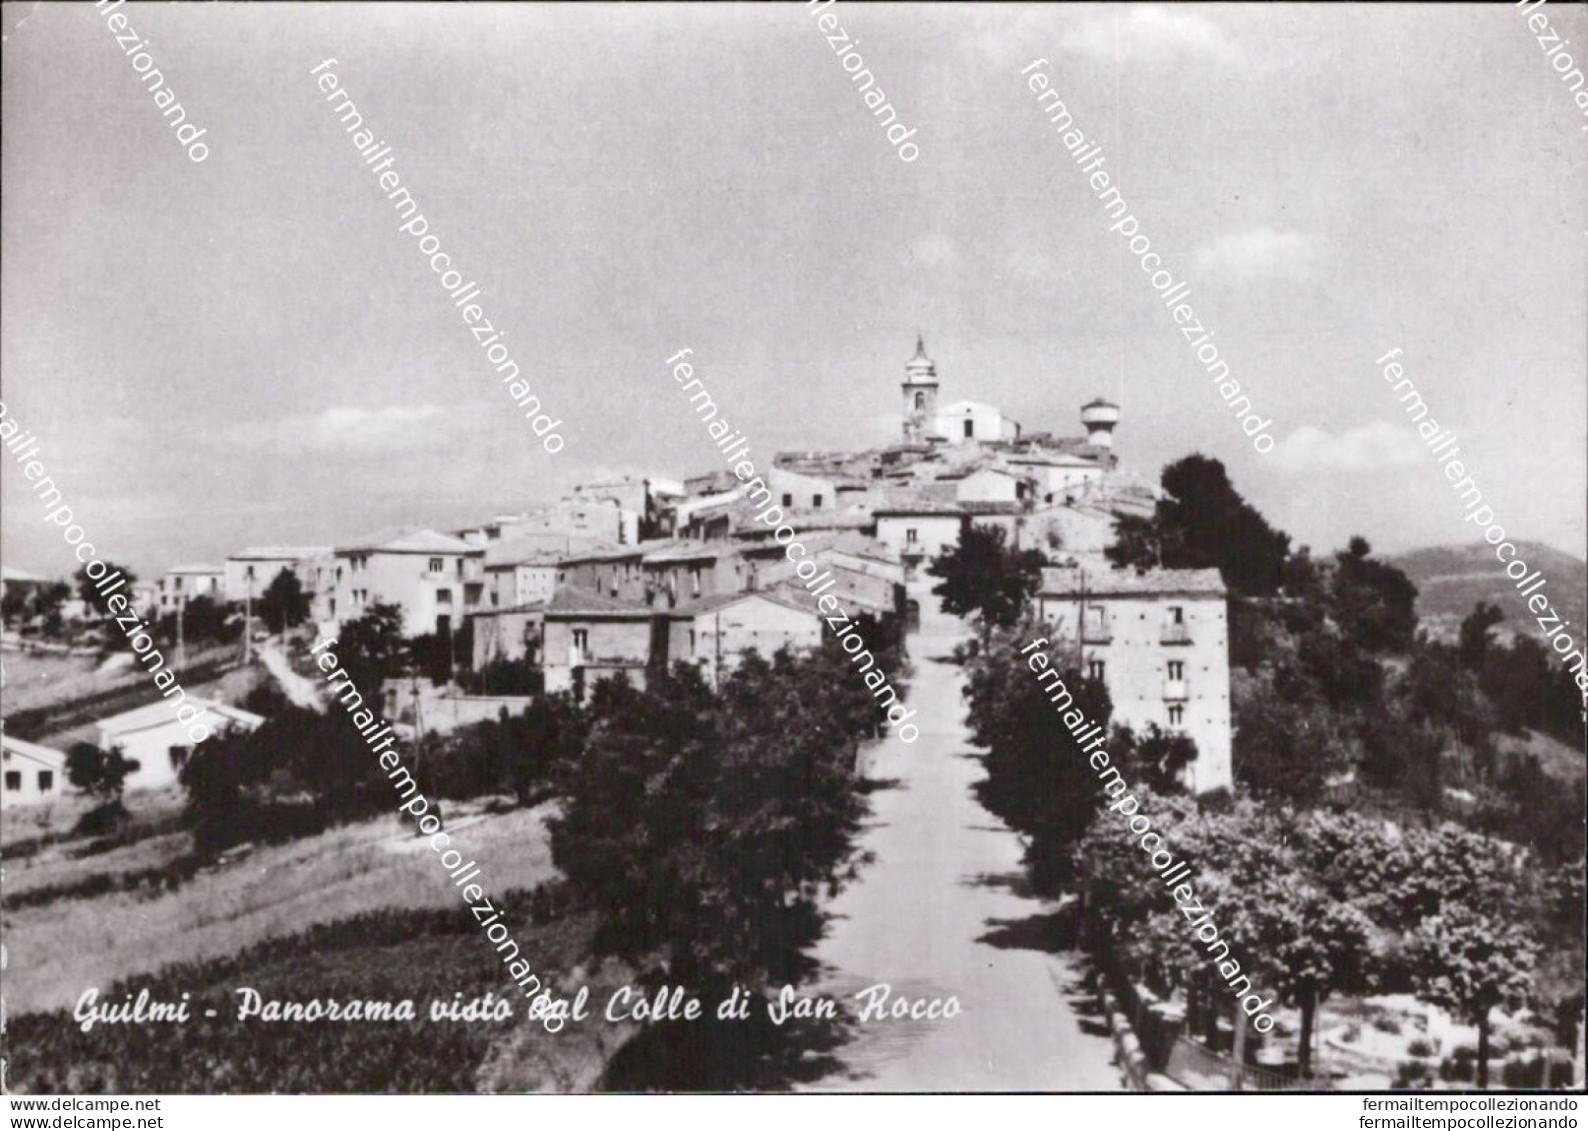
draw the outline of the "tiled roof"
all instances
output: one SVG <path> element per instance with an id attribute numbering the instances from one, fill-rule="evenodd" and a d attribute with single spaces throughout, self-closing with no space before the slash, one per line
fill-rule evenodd
<path id="1" fill-rule="evenodd" d="M 456 537 L 426 528 L 420 528 L 378 534 L 371 537 L 341 545 L 336 548 L 337 552 L 370 551 L 401 553 L 455 553 L 478 552 L 481 548 Z"/>
<path id="2" fill-rule="evenodd" d="M 814 612 L 812 605 L 803 605 L 784 592 L 769 590 L 757 590 L 714 594 L 699 598 L 670 611 L 668 615 L 673 618 L 691 618 L 752 599 L 764 600 L 803 612 Z"/>
<path id="3" fill-rule="evenodd" d="M 653 613 L 649 606 L 607 596 L 576 586 L 562 586 L 545 608 L 547 616 L 555 618 L 587 616 L 622 616 L 649 617 Z"/>
<path id="4" fill-rule="evenodd" d="M 67 756 L 59 750 L 0 734 L 0 745 L 5 751 L 53 768 L 64 768 Z"/>
<path id="5" fill-rule="evenodd" d="M 562 564 L 569 565 L 580 563 L 640 558 L 674 544 L 676 540 L 669 538 L 659 538 L 640 542 L 638 544 L 579 551 L 563 557 Z"/>
<path id="6" fill-rule="evenodd" d="M 328 546 L 295 547 L 291 546 L 260 546 L 247 548 L 228 556 L 228 560 L 293 560 L 297 561 L 329 554 L 332 548 Z"/>
<path id="7" fill-rule="evenodd" d="M 953 502 L 919 499 L 912 501 L 891 502 L 875 508 L 874 515 L 878 517 L 891 516 L 959 516 L 967 513 L 966 504 Z"/>
<path id="8" fill-rule="evenodd" d="M 706 543 L 690 540 L 686 540 L 646 553 L 643 560 L 647 564 L 660 564 L 669 562 L 712 559 L 735 556 L 738 552 L 735 547 L 722 543 Z"/>
<path id="9" fill-rule="evenodd" d="M 142 729 L 168 722 L 178 722 L 172 703 L 162 700 L 98 720 L 96 725 L 111 735 Z M 217 717 L 224 720 L 242 723 L 251 729 L 260 725 L 265 721 L 264 717 L 219 702 L 188 695 L 184 703 L 209 712 L 205 719 Z"/>
<path id="10" fill-rule="evenodd" d="M 1046 596 L 1120 596 L 1186 594 L 1225 595 L 1226 589 L 1218 569 L 1201 569 L 1183 570 L 1154 568 L 1143 571 L 1124 569 L 1095 570 L 1077 567 L 1050 567 L 1044 569 L 1041 595 Z"/>

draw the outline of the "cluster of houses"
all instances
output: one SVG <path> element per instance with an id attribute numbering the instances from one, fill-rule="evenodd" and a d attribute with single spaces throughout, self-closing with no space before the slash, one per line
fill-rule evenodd
<path id="1" fill-rule="evenodd" d="M 478 672 L 494 661 L 526 661 L 540 667 L 546 691 L 582 695 L 596 680 L 615 675 L 641 686 L 651 670 L 680 661 L 700 665 L 709 681 L 730 670 L 749 652 L 817 646 L 825 626 L 815 603 L 749 499 L 751 487 L 724 470 L 681 481 L 632 477 L 581 485 L 552 506 L 455 528 L 394 530 L 334 546 L 264 546 L 245 549 L 216 565 L 185 565 L 166 571 L 149 597 L 158 614 L 179 611 L 198 596 L 236 604 L 258 599 L 281 570 L 292 570 L 311 600 L 311 617 L 324 635 L 382 603 L 400 607 L 405 634 L 468 642 L 466 661 Z M 1230 740 L 1225 595 L 1216 571 L 1116 571 L 1103 559 L 1120 515 L 1150 516 L 1158 496 L 1154 484 L 1119 468 L 1112 441 L 1120 409 L 1101 399 L 1082 406 L 1079 438 L 1027 431 L 995 407 L 966 400 L 939 406 L 936 368 L 920 341 L 904 370 L 900 442 L 860 452 L 783 452 L 764 474 L 765 487 L 833 585 L 828 589 L 852 617 L 867 614 L 901 638 L 916 617 L 926 563 L 956 543 L 968 525 L 1000 527 L 1012 547 L 1041 549 L 1056 566 L 1045 571 L 1038 612 L 1071 634 L 1089 670 L 1109 684 L 1117 722 L 1190 734 L 1200 753 L 1187 778 L 1199 792 L 1229 785 Z M 6 800 L 13 798 L 11 758 L 26 781 L 32 753 L 6 739 Z"/>

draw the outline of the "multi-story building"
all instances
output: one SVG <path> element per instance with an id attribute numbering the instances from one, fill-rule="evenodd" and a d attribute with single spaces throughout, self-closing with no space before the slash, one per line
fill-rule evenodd
<path id="1" fill-rule="evenodd" d="M 207 564 L 190 564 L 172 567 L 159 579 L 158 614 L 175 613 L 197 597 L 206 597 L 218 602 L 225 600 L 225 569 Z"/>
<path id="2" fill-rule="evenodd" d="M 671 609 L 703 597 L 744 592 L 753 586 L 753 570 L 734 545 L 722 543 L 678 542 L 646 553 L 641 562 L 644 578 L 643 598 L 655 609 Z"/>
<path id="3" fill-rule="evenodd" d="M 647 554 L 674 544 L 673 539 L 659 539 L 641 544 L 579 551 L 564 556 L 558 566 L 556 585 L 558 589 L 570 586 L 607 597 L 639 604 L 648 599 L 643 561 Z"/>
<path id="4" fill-rule="evenodd" d="M 483 565 L 484 549 L 447 534 L 425 529 L 368 539 L 336 548 L 332 576 L 321 578 L 332 586 L 324 619 L 339 624 L 360 617 L 377 603 L 394 603 L 403 609 L 403 631 L 408 637 L 447 632 L 461 625 L 465 616 L 480 607 L 484 588 Z"/>
<path id="5" fill-rule="evenodd" d="M 643 687 L 653 656 L 653 612 L 648 606 L 570 585 L 562 585 L 545 609 L 541 650 L 545 693 L 569 691 L 582 702 L 593 684 L 609 676 L 621 677 L 636 687 Z"/>
<path id="6" fill-rule="evenodd" d="M 751 649 L 768 660 L 785 645 L 799 651 L 820 646 L 823 629 L 822 619 L 809 596 L 801 603 L 790 594 L 776 592 L 719 593 L 684 604 L 667 614 L 669 629 L 667 662 L 681 661 L 698 665 L 709 684 L 734 671 Z"/>
<path id="7" fill-rule="evenodd" d="M 964 510 L 960 504 L 922 501 L 881 506 L 874 510 L 876 540 L 886 548 L 888 554 L 901 562 L 909 579 L 915 578 L 923 565 L 959 543 L 961 531 L 968 521 Z"/>
<path id="8" fill-rule="evenodd" d="M 1113 721 L 1141 733 L 1150 725 L 1194 739 L 1198 754 L 1186 771 L 1186 785 L 1197 794 L 1231 786 L 1231 717 L 1226 589 L 1217 570 L 1145 570 L 1061 567 L 1045 569 L 1036 603 L 1038 618 L 1050 625 L 1051 647 L 1076 647 L 1083 672 L 1106 683 L 1113 706 Z"/>
<path id="9" fill-rule="evenodd" d="M 330 547 L 299 547 L 265 546 L 248 548 L 227 557 L 224 566 L 224 592 L 226 600 L 240 603 L 250 597 L 259 598 L 282 570 L 294 571 L 307 591 L 313 583 L 300 569 L 301 563 L 330 553 Z"/>

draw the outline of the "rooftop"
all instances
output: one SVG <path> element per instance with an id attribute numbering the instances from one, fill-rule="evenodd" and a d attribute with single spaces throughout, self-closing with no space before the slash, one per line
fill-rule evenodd
<path id="1" fill-rule="evenodd" d="M 0 734 L 0 748 L 7 753 L 19 756 L 52 768 L 65 768 L 66 755 L 58 750 L 12 737 L 8 735 Z"/>
<path id="2" fill-rule="evenodd" d="M 1043 569 L 1041 596 L 1135 596 L 1176 594 L 1222 596 L 1227 592 L 1218 569 L 1179 570 L 1155 568 L 1146 570 L 1114 569 L 1101 570 L 1082 567 L 1049 567 Z"/>
<path id="3" fill-rule="evenodd" d="M 174 706 L 170 702 L 162 700 L 98 720 L 96 725 L 108 735 L 115 735 L 168 723 L 179 723 Z M 190 705 L 207 712 L 206 720 L 212 717 L 243 724 L 251 729 L 262 724 L 265 720 L 262 716 L 213 700 L 186 695 L 184 705 Z M 211 730 L 220 730 L 218 726 L 211 725 Z"/>
<path id="4" fill-rule="evenodd" d="M 767 590 L 757 590 L 708 595 L 679 606 L 668 613 L 671 618 L 688 618 L 708 613 L 750 600 L 762 600 L 803 612 L 814 612 L 813 605 L 800 603 L 781 591 Z"/>
<path id="5" fill-rule="evenodd" d="M 551 617 L 629 616 L 649 618 L 653 611 L 645 605 L 610 597 L 576 586 L 562 586 L 545 608 L 546 616 Z"/>
<path id="6" fill-rule="evenodd" d="M 329 554 L 333 548 L 326 546 L 295 547 L 290 546 L 260 546 L 246 548 L 228 556 L 228 560 L 292 560 L 297 561 Z"/>
<path id="7" fill-rule="evenodd" d="M 426 528 L 412 528 L 405 530 L 383 532 L 336 547 L 337 554 L 362 551 L 396 553 L 478 553 L 481 548 L 454 536 Z"/>

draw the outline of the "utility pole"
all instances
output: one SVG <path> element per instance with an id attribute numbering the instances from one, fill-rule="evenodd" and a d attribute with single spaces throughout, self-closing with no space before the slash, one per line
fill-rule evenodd
<path id="1" fill-rule="evenodd" d="M 185 649 L 184 624 L 183 620 L 185 608 L 185 595 L 178 599 L 176 614 L 178 657 L 179 668 L 185 670 L 187 665 Z"/>
<path id="2" fill-rule="evenodd" d="M 1240 1092 L 1242 1087 L 1246 1040 L 1246 1021 L 1237 1002 L 1232 1007 L 1232 1013 L 1234 1029 L 1233 1063 L 1230 1075 L 1229 1087 L 1231 1091 Z"/>
<path id="3" fill-rule="evenodd" d="M 247 583 L 245 599 L 244 659 L 245 666 L 251 662 L 251 607 L 253 578 L 250 574 L 247 579 Z"/>

